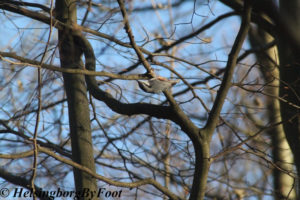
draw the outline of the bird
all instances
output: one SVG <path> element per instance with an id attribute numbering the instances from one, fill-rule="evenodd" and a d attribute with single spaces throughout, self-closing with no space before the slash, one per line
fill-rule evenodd
<path id="1" fill-rule="evenodd" d="M 179 80 L 169 80 L 163 77 L 159 76 L 150 79 L 146 81 L 137 80 L 139 87 L 145 92 L 149 93 L 153 93 L 157 94 L 162 92 L 166 90 L 171 88 L 173 86 L 179 82 L 181 81 Z"/>

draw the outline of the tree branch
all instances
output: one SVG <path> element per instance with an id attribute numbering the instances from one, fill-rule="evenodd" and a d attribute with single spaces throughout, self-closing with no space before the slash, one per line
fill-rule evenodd
<path id="1" fill-rule="evenodd" d="M 268 20 L 265 18 L 261 17 L 261 15 L 258 15 L 254 12 L 253 11 L 251 18 L 251 20 L 255 23 L 260 27 L 270 34 L 274 36 L 276 36 L 276 28 L 273 23 Z M 226 5 L 234 10 L 240 14 L 244 13 L 243 12 L 243 9 L 242 0 L 229 0 L 231 1 L 225 0 L 219 0 L 225 5 Z M 254 11 L 256 10 L 253 7 Z M 262 0 L 259 1 L 262 2 Z"/>
<path id="2" fill-rule="evenodd" d="M 20 6 L 25 6 L 39 8 L 43 10 L 44 11 L 49 13 L 50 12 L 50 8 L 44 5 L 36 3 L 25 2 L 9 0 L 1 0 L 1 3 L 8 3 Z"/>
<path id="3" fill-rule="evenodd" d="M 29 150 L 29 151 L 13 154 L 0 154 L 0 158 L 3 159 L 16 159 L 28 157 L 33 155 L 33 150 Z"/>
<path id="4" fill-rule="evenodd" d="M 39 61 L 29 59 L 19 56 L 14 53 L 2 52 L 0 50 L 0 59 L 4 61 L 8 62 L 17 66 L 22 65 L 28 65 L 32 67 L 39 68 L 41 68 L 64 73 L 77 74 L 89 75 L 96 76 L 100 76 L 109 77 L 114 79 L 131 80 L 135 80 L 146 79 L 145 76 L 139 74 L 127 75 L 123 75 L 111 73 L 103 71 L 92 71 L 84 69 L 79 69 L 63 68 L 56 66 L 43 63 L 41 66 Z M 13 61 L 3 58 L 7 57 L 15 59 L 21 62 L 17 62 Z"/>
<path id="5" fill-rule="evenodd" d="M 0 177 L 6 180 L 15 185 L 17 185 L 21 186 L 30 190 L 32 190 L 33 189 L 29 186 L 31 185 L 30 181 L 25 178 L 18 176 L 15 175 L 8 172 L 1 168 L 0 169 Z M 43 190 L 39 187 L 35 185 L 36 186 L 34 186 L 36 190 L 35 194 L 38 196 L 40 195 L 38 194 L 43 194 L 42 192 Z M 47 197 L 46 197 L 43 195 L 39 197 L 39 199 L 44 200 L 50 200 L 53 198 Z"/>
<path id="6" fill-rule="evenodd" d="M 244 14 L 243 14 L 241 26 L 234 43 L 230 53 L 228 57 L 228 60 L 226 68 L 222 82 L 211 111 L 209 115 L 207 123 L 204 128 L 205 131 L 208 131 L 209 135 L 209 139 L 212 134 L 217 124 L 221 110 L 223 106 L 226 97 L 231 86 L 231 82 L 235 68 L 237 63 L 238 55 L 240 51 L 248 33 L 248 31 L 250 27 L 252 6 L 251 6 L 249 1 L 247 0 L 245 1 L 244 10 Z"/>
<path id="7" fill-rule="evenodd" d="M 78 169 L 83 171 L 88 174 L 94 177 L 111 185 L 122 187 L 133 188 L 149 184 L 153 186 L 160 191 L 172 199 L 176 200 L 180 200 L 181 198 L 177 196 L 170 191 L 166 188 L 161 185 L 161 184 L 154 180 L 149 178 L 134 182 L 130 183 L 121 182 L 112 180 L 103 176 L 97 174 L 92 171 L 88 168 L 77 163 L 71 160 L 63 158 L 63 157 L 57 155 L 53 152 L 49 150 L 46 148 L 38 146 L 38 150 L 52 157 L 57 160 L 67 164 Z"/>
<path id="8" fill-rule="evenodd" d="M 136 45 L 133 33 L 132 34 L 132 30 L 130 26 L 128 16 L 125 8 L 124 1 L 122 0 L 118 0 L 118 3 L 120 7 L 121 12 L 123 16 L 125 29 L 128 35 L 131 45 L 134 49 L 139 59 L 143 64 L 146 69 L 148 74 L 152 77 L 155 77 L 155 75 L 152 69 L 150 64 L 149 63 L 145 58 L 142 52 L 138 46 Z"/>

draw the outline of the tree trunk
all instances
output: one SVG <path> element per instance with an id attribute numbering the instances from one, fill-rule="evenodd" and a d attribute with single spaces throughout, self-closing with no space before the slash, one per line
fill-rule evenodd
<path id="1" fill-rule="evenodd" d="M 287 172 L 292 172 L 293 168 L 293 158 L 292 153 L 288 144 L 284 133 L 283 126 L 280 124 L 267 131 L 270 136 L 272 140 L 272 150 L 273 162 L 279 167 L 273 169 L 273 180 L 275 195 L 275 200 L 286 199 L 296 199 L 296 195 L 294 182 L 294 178 L 290 176 Z M 279 71 L 277 67 L 279 64 L 277 47 L 273 47 L 265 51 L 261 51 L 256 53 L 257 60 L 260 65 L 260 68 L 266 84 L 264 88 L 264 92 L 271 96 L 265 96 L 266 100 L 267 114 L 269 120 L 268 124 L 276 124 L 282 121 L 280 113 L 280 103 L 278 99 L 273 98 L 279 96 Z M 253 48 L 262 48 L 274 39 L 273 37 L 269 35 L 265 32 L 261 30 L 255 30 L 253 28 L 249 35 L 250 42 Z"/>
<path id="2" fill-rule="evenodd" d="M 295 164 L 297 168 L 298 176 L 299 178 L 300 172 L 300 150 L 299 146 L 300 142 L 300 108 L 299 110 L 300 102 L 300 60 L 299 53 L 293 47 L 293 41 L 289 41 L 289 38 L 283 37 L 278 37 L 279 45 L 280 73 L 280 97 L 284 98 L 288 103 L 281 101 L 281 112 L 282 118 L 285 123 L 283 125 L 286 136 L 294 156 Z M 299 0 L 288 0 L 290 1 L 280 0 L 280 12 L 281 18 L 284 17 L 284 20 L 293 32 L 299 32 L 300 28 L 300 14 L 299 10 L 300 2 Z M 298 191 L 300 191 L 300 184 L 298 184 Z"/>
<path id="3" fill-rule="evenodd" d="M 63 75 L 65 88 L 68 101 L 68 107 L 70 130 L 72 153 L 72 160 L 90 169 L 95 172 L 95 167 L 91 134 L 89 110 L 89 105 L 87 97 L 87 93 L 84 76 L 79 74 L 70 74 L 64 73 Z M 59 45 L 61 68 L 82 68 L 81 54 L 82 54 L 81 50 L 75 45 L 72 35 L 72 30 L 67 28 L 59 31 Z M 76 24 L 77 19 L 76 12 L 76 0 L 56 0 L 56 15 L 58 19 L 64 23 L 72 26 L 72 25 Z M 96 191 L 97 187 L 96 180 L 89 175 L 79 170 L 74 168 L 74 175 L 76 191 L 81 191 L 85 190 Z M 87 199 L 97 199 L 89 197 L 84 197 Z"/>
<path id="4" fill-rule="evenodd" d="M 193 179 L 192 189 L 191 190 L 189 200 L 200 200 L 204 199 L 206 190 L 207 179 L 210 165 L 210 162 L 208 158 L 210 157 L 209 148 L 209 143 L 200 139 L 196 139 L 198 140 L 193 140 L 193 144 L 195 152 L 195 169 Z"/>

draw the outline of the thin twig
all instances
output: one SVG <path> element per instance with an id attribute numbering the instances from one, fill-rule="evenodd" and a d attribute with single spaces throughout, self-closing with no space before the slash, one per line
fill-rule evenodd
<path id="1" fill-rule="evenodd" d="M 33 199 L 36 200 L 37 196 L 36 195 L 36 190 L 34 182 L 35 182 L 37 167 L 38 160 L 37 137 L 40 119 L 40 115 L 42 108 L 42 79 L 41 68 L 39 68 L 37 69 L 38 79 L 38 89 L 37 87 L 38 93 L 38 97 L 37 95 L 38 101 L 38 105 L 35 127 L 32 141 L 33 143 L 33 154 L 34 152 L 33 158 L 33 162 L 32 175 L 30 180 L 31 184 L 32 191 L 33 195 Z M 48 40 L 46 44 L 45 49 L 43 54 L 39 65 L 42 66 L 43 63 L 49 46 L 52 32 L 52 16 L 53 4 L 53 0 L 51 0 L 50 17 L 50 28 L 49 33 Z"/>
<path id="2" fill-rule="evenodd" d="M 146 60 L 142 52 L 137 44 L 136 44 L 132 30 L 130 26 L 128 17 L 123 0 L 118 0 L 118 1 L 122 15 L 123 15 L 125 29 L 128 35 L 131 45 L 134 49 L 139 59 L 142 63 L 146 69 L 148 74 L 152 77 L 155 77 L 155 75 L 152 68 L 148 61 Z"/>

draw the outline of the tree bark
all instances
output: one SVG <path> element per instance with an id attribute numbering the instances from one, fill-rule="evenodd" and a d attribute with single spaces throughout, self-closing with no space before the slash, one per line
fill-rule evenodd
<path id="1" fill-rule="evenodd" d="M 89 110 L 89 105 L 87 97 L 87 92 L 84 75 L 76 74 L 70 74 L 64 73 L 63 75 L 65 88 L 68 102 L 68 108 L 72 154 L 72 160 L 90 169 L 95 172 L 95 166 L 93 152 L 93 147 L 92 143 Z M 64 68 L 71 68 L 75 69 L 82 68 L 82 64 L 81 57 L 82 51 L 76 44 L 72 35 L 72 30 L 65 28 L 63 30 L 59 30 L 59 47 L 61 67 Z M 76 0 L 57 0 L 55 10 L 57 19 L 64 23 L 72 26 L 76 25 L 77 18 L 76 7 Z M 76 191 L 81 191 L 85 190 L 96 191 L 97 189 L 96 179 L 80 170 L 73 168 Z M 89 197 L 83 197 L 87 199 L 96 199 Z"/>
<path id="2" fill-rule="evenodd" d="M 282 118 L 285 123 L 283 125 L 286 136 L 294 156 L 295 163 L 299 178 L 300 172 L 300 150 L 299 146 L 300 142 L 300 108 L 299 110 L 300 102 L 300 61 L 299 52 L 295 48 L 293 44 L 294 42 L 289 40 L 291 38 L 282 37 L 278 38 L 279 43 L 280 75 L 280 97 L 284 98 L 288 103 L 281 101 L 281 114 Z M 299 0 L 284 1 L 280 1 L 280 15 L 286 22 L 288 26 L 292 31 L 294 33 L 298 32 L 298 38 L 299 40 L 300 20 L 300 14 L 299 10 L 300 2 Z M 298 191 L 300 191 L 300 184 L 298 184 Z"/>
<path id="3" fill-rule="evenodd" d="M 294 178 L 287 173 L 292 172 L 293 168 L 293 158 L 291 150 L 285 136 L 282 123 L 267 131 L 270 136 L 272 140 L 272 151 L 273 161 L 278 168 L 274 167 L 273 172 L 274 196 L 276 200 L 285 199 L 296 199 L 296 194 L 294 182 L 295 182 Z M 278 99 L 273 98 L 279 96 L 279 71 L 277 66 L 279 65 L 278 54 L 277 47 L 272 47 L 266 51 L 256 52 L 257 61 L 259 62 L 262 75 L 263 75 L 266 85 L 264 88 L 264 92 L 271 96 L 265 96 L 266 100 L 267 114 L 269 120 L 268 124 L 276 124 L 281 122 L 282 120 L 280 112 L 280 103 Z M 262 48 L 274 39 L 274 38 L 265 32 L 260 29 L 256 30 L 252 29 L 250 32 L 249 37 L 252 48 Z"/>

